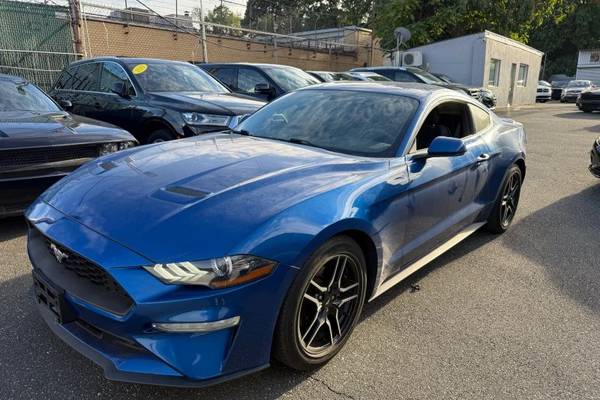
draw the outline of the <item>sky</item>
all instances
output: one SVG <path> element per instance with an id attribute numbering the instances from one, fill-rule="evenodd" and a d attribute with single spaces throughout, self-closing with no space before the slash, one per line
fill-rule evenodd
<path id="1" fill-rule="evenodd" d="M 91 5 L 96 4 L 113 8 L 124 8 L 126 1 L 128 7 L 144 7 L 135 0 L 82 0 L 84 9 L 87 3 Z M 175 14 L 175 0 L 142 0 L 147 6 L 162 14 Z M 248 0 L 223 0 L 223 4 L 239 15 L 243 16 L 245 11 L 245 5 Z M 182 14 L 186 11 L 190 11 L 200 6 L 200 0 L 177 0 L 177 5 L 178 13 Z M 221 0 L 202 0 L 205 14 L 210 10 L 221 4 Z"/>

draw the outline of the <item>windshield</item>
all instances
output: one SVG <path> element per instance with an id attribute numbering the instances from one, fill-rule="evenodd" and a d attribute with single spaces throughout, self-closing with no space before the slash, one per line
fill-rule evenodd
<path id="1" fill-rule="evenodd" d="M 567 86 L 567 87 L 571 88 L 572 87 L 586 87 L 590 85 L 590 82 L 586 81 L 570 81 Z"/>
<path id="2" fill-rule="evenodd" d="M 200 92 L 223 93 L 229 93 L 229 90 L 205 72 L 198 67 L 190 64 L 172 62 L 149 62 L 147 63 L 133 63 L 127 64 L 129 68 L 137 80 L 142 89 L 149 92 Z"/>
<path id="3" fill-rule="evenodd" d="M 543 80 L 540 80 L 539 83 L 539 85 L 546 86 L 550 86 L 552 85 L 548 82 Z"/>
<path id="4" fill-rule="evenodd" d="M 292 67 L 263 67 L 263 69 L 283 90 L 287 92 L 311 85 L 321 83 L 318 79 L 299 69 Z"/>
<path id="5" fill-rule="evenodd" d="M 315 90 L 296 91 L 267 105 L 252 115 L 237 127 L 235 131 L 254 136 L 303 144 L 338 152 L 362 156 L 383 157 L 394 156 L 397 148 L 405 133 L 406 126 L 412 120 L 419 103 L 413 98 L 390 94 L 340 90 Z"/>
<path id="6" fill-rule="evenodd" d="M 25 111 L 48 112 L 61 112 L 60 108 L 43 92 L 35 86 L 24 81 L 20 82 L 16 82 L 8 80 L 0 80 L 0 111 Z"/>
<path id="7" fill-rule="evenodd" d="M 418 76 L 420 78 L 426 83 L 431 84 L 445 84 L 447 83 L 430 73 L 425 71 L 418 68 L 407 68 L 407 70 Z"/>

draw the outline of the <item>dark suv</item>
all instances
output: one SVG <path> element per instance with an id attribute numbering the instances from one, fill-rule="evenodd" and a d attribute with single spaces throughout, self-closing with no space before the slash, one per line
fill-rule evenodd
<path id="1" fill-rule="evenodd" d="M 309 85 L 321 83 L 318 79 L 302 70 L 291 66 L 272 64 L 230 63 L 209 63 L 197 65 L 213 75 L 235 92 L 246 95 L 269 101 L 274 99 L 284 94 Z"/>
<path id="2" fill-rule="evenodd" d="M 265 103 L 246 96 L 241 96 L 233 93 L 204 71 L 190 63 L 154 59 L 103 57 L 74 62 L 62 72 L 54 87 L 49 94 L 62 105 L 67 101 L 72 105 L 69 112 L 112 123 L 130 131 L 141 143 L 152 143 L 195 135 L 234 127 L 242 116 L 252 113 Z"/>

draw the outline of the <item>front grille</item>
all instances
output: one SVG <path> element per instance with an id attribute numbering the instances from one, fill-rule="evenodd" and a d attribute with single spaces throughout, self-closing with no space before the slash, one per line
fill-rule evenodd
<path id="1" fill-rule="evenodd" d="M 42 272 L 47 279 L 55 285 L 71 295 L 114 314 L 121 315 L 127 314 L 134 304 L 133 300 L 109 273 L 98 265 L 50 239 L 41 233 L 38 229 L 31 227 L 29 232 L 28 251 L 34 268 Z"/>
<path id="2" fill-rule="evenodd" d="M 5 168 L 23 167 L 25 166 L 56 162 L 79 159 L 92 158 L 98 157 L 99 153 L 99 147 L 95 144 L 90 145 L 83 145 L 37 148 L 0 150 L 0 169 Z"/>
<path id="3" fill-rule="evenodd" d="M 46 240 L 46 245 L 50 253 L 54 253 L 52 246 L 57 249 L 65 256 L 59 263 L 67 269 L 74 272 L 78 276 L 87 280 L 109 292 L 114 292 L 120 294 L 125 294 L 125 293 L 112 277 L 109 276 L 104 270 L 85 259 L 71 252 L 64 247 L 47 239 Z"/>

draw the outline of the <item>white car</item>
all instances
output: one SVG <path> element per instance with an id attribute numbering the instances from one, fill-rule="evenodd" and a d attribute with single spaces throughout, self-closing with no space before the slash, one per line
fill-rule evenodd
<path id="1" fill-rule="evenodd" d="M 536 101 L 539 102 L 543 102 L 541 103 L 551 100 L 552 88 L 551 84 L 546 81 L 540 80 L 538 83 L 536 97 Z"/>

